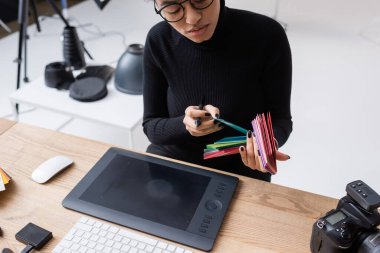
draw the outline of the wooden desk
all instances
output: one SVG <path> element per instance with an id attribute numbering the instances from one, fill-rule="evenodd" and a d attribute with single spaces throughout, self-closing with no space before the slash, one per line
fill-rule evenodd
<path id="1" fill-rule="evenodd" d="M 15 124 L 17 123 L 13 121 L 12 121 L 2 118 L 0 118 L 0 135 L 5 132 L 11 127 Z"/>
<path id="2" fill-rule="evenodd" d="M 105 144 L 27 125 L 18 123 L 0 135 L 0 165 L 8 167 L 13 180 L 7 190 L 0 193 L 0 223 L 4 234 L 0 241 L 0 249 L 4 247 L 10 248 L 15 252 L 19 252 L 25 247 L 20 242 L 16 241 L 14 235 L 18 231 L 30 221 L 53 232 L 54 238 L 45 246 L 41 252 L 50 252 L 83 214 L 68 210 L 61 206 L 61 201 L 105 152 L 110 146 Z M 240 176 L 240 182 L 233 201 L 222 227 L 213 252 L 250 252 L 265 253 L 269 252 L 300 253 L 310 252 L 309 245 L 312 225 L 317 218 L 336 206 L 338 200 Z M 74 159 L 75 165 L 64 171 L 47 183 L 42 185 L 36 183 L 31 180 L 30 176 L 34 168 L 47 159 L 58 154 L 68 155 Z M 0 126 L 9 122 L 0 121 Z"/>

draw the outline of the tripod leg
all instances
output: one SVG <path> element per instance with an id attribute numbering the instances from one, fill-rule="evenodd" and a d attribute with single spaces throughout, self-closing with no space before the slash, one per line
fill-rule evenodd
<path id="1" fill-rule="evenodd" d="M 19 29 L 19 35 L 18 52 L 18 56 L 15 61 L 16 61 L 17 65 L 17 80 L 16 89 L 20 89 L 21 73 L 22 55 L 25 37 L 25 33 L 27 24 L 27 19 L 26 21 L 27 15 L 27 1 L 25 0 L 19 0 L 19 11 L 18 15 Z M 16 113 L 18 113 L 18 104 L 16 104 L 15 107 Z"/>
<path id="2" fill-rule="evenodd" d="M 41 28 L 40 23 L 38 19 L 38 14 L 35 0 L 31 0 L 32 11 L 35 23 L 36 23 L 38 33 L 39 32 L 41 32 Z"/>
<path id="3" fill-rule="evenodd" d="M 25 39 L 24 37 L 24 77 L 23 81 L 25 82 L 29 82 L 29 80 L 27 74 L 27 42 L 29 38 L 29 36 L 26 31 L 24 35 Z"/>
<path id="4" fill-rule="evenodd" d="M 29 80 L 27 76 L 27 44 L 29 37 L 27 32 L 27 28 L 29 19 L 29 0 L 25 0 L 25 8 L 24 31 L 23 30 L 24 36 L 23 35 L 24 41 L 24 77 L 23 81 L 25 82 L 29 82 Z"/>
<path id="5" fill-rule="evenodd" d="M 18 65 L 17 70 L 17 82 L 16 89 L 20 89 L 21 69 L 22 57 L 24 42 L 25 22 L 25 0 L 19 0 L 19 11 L 18 15 L 19 31 L 18 51 L 18 55 L 15 61 Z"/>

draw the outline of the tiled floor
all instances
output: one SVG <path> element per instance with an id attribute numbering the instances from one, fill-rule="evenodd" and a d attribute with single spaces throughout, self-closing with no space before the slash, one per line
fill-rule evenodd
<path id="1" fill-rule="evenodd" d="M 324 0 L 316 1 L 288 0 L 279 2 L 278 20 L 288 25 L 287 33 L 292 48 L 294 69 L 293 78 L 292 107 L 294 129 L 288 143 L 281 149 L 292 157 L 289 161 L 279 164 L 279 173 L 273 179 L 273 183 L 280 184 L 338 198 L 345 195 L 345 185 L 352 180 L 362 179 L 380 193 L 380 161 L 378 157 L 380 153 L 380 98 L 380 0 Z M 154 15 L 150 1 L 134 1 L 112 0 L 103 12 L 99 12 L 95 6 L 82 11 L 80 4 L 72 9 L 72 15 L 84 22 L 95 22 L 102 19 L 105 23 L 100 28 L 105 31 L 115 27 L 126 34 L 134 32 L 133 26 L 144 26 L 148 24 L 144 21 Z M 15 89 L 16 65 L 10 61 L 16 57 L 18 43 L 0 40 L 1 63 L 0 88 L 0 116 L 11 115 L 11 109 L 6 96 Z M 83 121 L 75 121 L 65 127 L 63 131 L 120 145 L 126 146 L 126 143 L 118 143 L 118 132 Z M 66 117 L 40 110 L 35 110 L 21 114 L 21 121 L 55 129 L 64 121 Z M 242 8 L 274 16 L 276 1 L 240 0 L 228 0 L 227 6 Z M 29 61 L 31 79 L 41 75 L 43 67 L 50 59 L 42 54 L 39 60 L 37 52 L 32 52 Z M 140 145 L 138 149 L 143 150 L 147 142 L 141 131 L 134 134 Z M 113 24 L 111 20 L 123 20 L 124 15 L 134 19 L 134 23 Z M 57 35 L 58 31 L 48 30 L 43 34 L 38 36 L 37 40 L 45 36 Z M 122 37 L 115 36 L 113 42 L 121 43 Z M 91 36 L 85 36 L 85 42 L 91 44 Z M 31 43 L 31 50 L 38 45 Z M 104 39 L 105 44 L 112 34 Z"/>

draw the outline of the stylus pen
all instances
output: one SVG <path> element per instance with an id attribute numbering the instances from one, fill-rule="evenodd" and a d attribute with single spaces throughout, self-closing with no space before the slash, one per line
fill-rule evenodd
<path id="1" fill-rule="evenodd" d="M 205 96 L 203 95 L 201 99 L 201 101 L 199 105 L 198 106 L 198 110 L 203 110 L 205 101 Z M 197 117 L 199 118 L 196 118 L 195 123 L 196 127 L 199 127 L 201 124 L 201 117 Z"/>
<path id="2" fill-rule="evenodd" d="M 248 130 L 245 129 L 239 126 L 225 120 L 219 118 L 215 118 L 213 119 L 224 124 L 225 125 L 230 127 L 244 134 L 247 134 Z"/>

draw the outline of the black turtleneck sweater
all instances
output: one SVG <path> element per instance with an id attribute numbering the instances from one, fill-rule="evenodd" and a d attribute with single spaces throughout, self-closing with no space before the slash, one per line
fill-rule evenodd
<path id="1" fill-rule="evenodd" d="M 147 37 L 144 53 L 144 85 L 143 89 L 144 103 L 143 128 L 145 133 L 152 144 L 148 148 L 148 152 L 231 172 L 270 181 L 269 173 L 264 174 L 244 166 L 239 154 L 211 159 L 203 160 L 203 150 L 205 146 L 224 137 L 241 135 L 240 133 L 227 127 L 215 133 L 200 137 L 192 137 L 184 126 L 183 121 L 185 109 L 191 105 L 198 105 L 203 95 L 206 99 L 205 103 L 218 107 L 220 111 L 220 117 L 248 129 L 252 129 L 251 122 L 257 113 L 271 112 L 275 137 L 281 147 L 286 142 L 292 130 L 290 106 L 292 68 L 290 47 L 285 32 L 280 24 L 266 16 L 246 11 L 224 7 L 224 0 L 221 0 L 221 9 L 217 26 L 212 38 L 206 42 L 195 43 L 180 34 L 166 22 L 161 22 L 152 27 Z"/>

